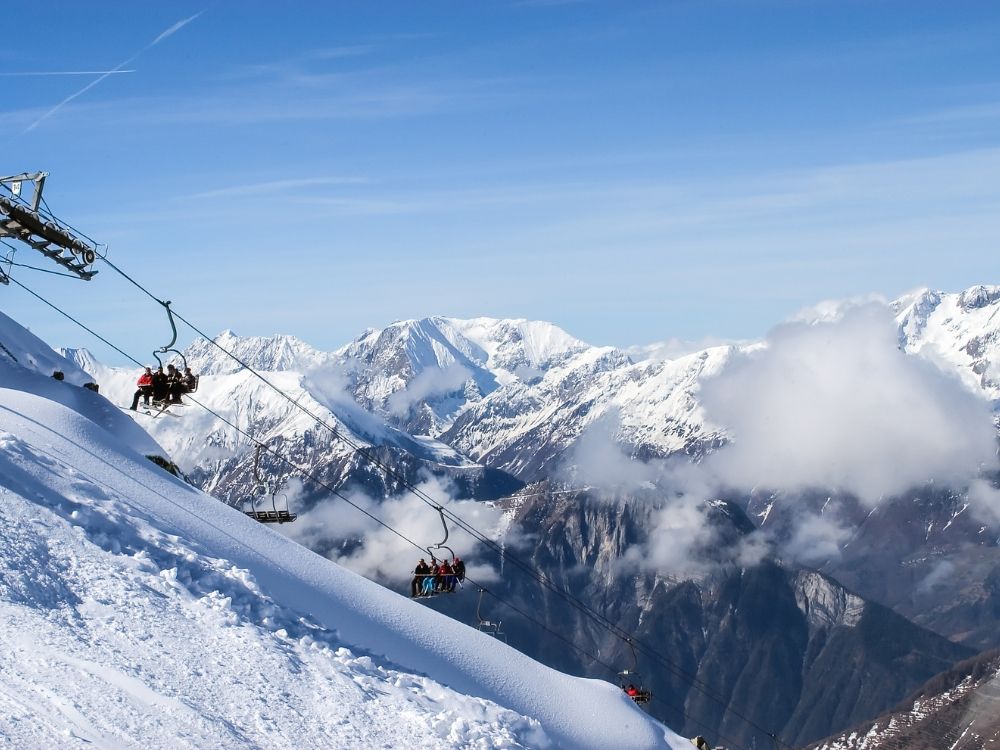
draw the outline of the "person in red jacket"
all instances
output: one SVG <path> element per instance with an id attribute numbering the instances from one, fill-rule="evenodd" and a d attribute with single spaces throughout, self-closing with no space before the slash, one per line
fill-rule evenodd
<path id="1" fill-rule="evenodd" d="M 144 371 L 137 380 L 137 387 L 130 410 L 137 410 L 138 403 L 140 396 L 143 397 L 144 405 L 148 407 L 153 390 L 153 379 L 151 366 L 146 366 Z"/>

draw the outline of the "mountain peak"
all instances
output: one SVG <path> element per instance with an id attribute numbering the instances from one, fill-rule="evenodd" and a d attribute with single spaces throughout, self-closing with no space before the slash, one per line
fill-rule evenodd
<path id="1" fill-rule="evenodd" d="M 959 304 L 964 310 L 969 310 L 981 308 L 1000 300 L 1000 286 L 992 285 L 978 285 L 969 288 L 960 294 L 959 300 Z"/>
<path id="2" fill-rule="evenodd" d="M 326 362 L 329 356 L 292 335 L 282 334 L 263 336 L 240 337 L 230 329 L 225 329 L 211 341 L 204 339 L 195 340 L 185 351 L 185 358 L 194 371 L 204 374 L 223 374 L 236 372 L 242 368 L 230 357 L 218 348 L 223 347 L 255 369 L 269 372 L 291 370 L 301 372 L 309 371 Z"/>

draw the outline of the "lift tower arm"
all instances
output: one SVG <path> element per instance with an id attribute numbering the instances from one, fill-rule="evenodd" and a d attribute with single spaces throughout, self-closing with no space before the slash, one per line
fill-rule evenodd
<path id="1" fill-rule="evenodd" d="M 0 238 L 8 238 L 20 241 L 54 261 L 82 280 L 90 280 L 98 272 L 90 268 L 100 253 L 101 246 L 93 240 L 61 221 L 43 206 L 42 194 L 48 172 L 26 172 L 8 177 L 0 177 Z M 22 194 L 25 181 L 33 184 L 30 203 Z M 6 283 L 6 276 L 0 272 L 0 283 Z"/>

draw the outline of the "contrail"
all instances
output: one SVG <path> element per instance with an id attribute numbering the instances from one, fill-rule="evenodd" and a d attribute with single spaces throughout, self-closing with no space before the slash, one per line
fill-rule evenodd
<path id="1" fill-rule="evenodd" d="M 188 24 L 196 19 L 204 13 L 204 10 L 174 24 L 155 38 L 146 49 L 155 45 L 172 35 Z"/>
<path id="2" fill-rule="evenodd" d="M 133 69 L 124 69 L 122 70 L 100 71 L 41 71 L 19 72 L 0 72 L 0 77 L 17 77 L 40 76 L 63 76 L 86 75 L 121 74 L 137 72 Z"/>
<path id="3" fill-rule="evenodd" d="M 162 32 L 148 44 L 129 58 L 113 68 L 100 74 L 97 78 L 76 92 L 67 97 L 41 116 L 25 129 L 22 134 L 29 132 L 35 128 L 41 123 L 53 115 L 68 103 L 85 93 L 111 75 L 123 72 L 124 68 L 148 50 L 175 33 L 204 13 L 204 10 L 196 14 L 177 22 Z"/>

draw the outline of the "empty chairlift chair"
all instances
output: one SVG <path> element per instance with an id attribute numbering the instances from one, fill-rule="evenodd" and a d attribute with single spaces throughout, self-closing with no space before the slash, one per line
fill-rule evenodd
<path id="1" fill-rule="evenodd" d="M 476 614 L 477 622 L 476 626 L 478 630 L 494 637 L 508 644 L 507 634 L 502 629 L 502 622 L 489 620 L 482 617 L 481 610 L 485 590 L 480 586 Z"/>
<path id="2" fill-rule="evenodd" d="M 287 495 L 280 493 L 281 482 L 266 482 L 260 477 L 259 464 L 260 456 L 263 445 L 257 444 L 253 467 L 254 489 L 250 497 L 244 499 L 242 509 L 244 514 L 261 523 L 286 523 L 296 521 L 297 515 L 289 512 L 287 499 Z"/>

